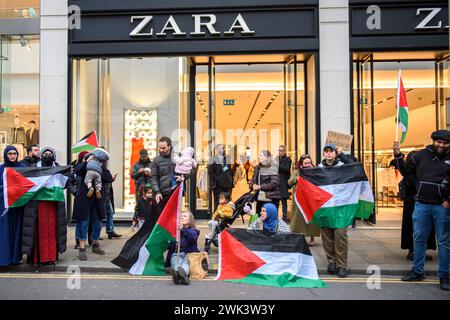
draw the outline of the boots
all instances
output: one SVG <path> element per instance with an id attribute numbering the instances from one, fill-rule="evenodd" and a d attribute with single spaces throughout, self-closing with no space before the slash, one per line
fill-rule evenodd
<path id="1" fill-rule="evenodd" d="M 450 289 L 449 277 L 447 276 L 448 277 L 444 277 L 440 278 L 440 287 L 442 290 L 449 291 Z"/>
<path id="2" fill-rule="evenodd" d="M 86 261 L 87 260 L 86 249 L 87 248 L 79 248 L 79 260 L 84 261 Z"/>
<path id="3" fill-rule="evenodd" d="M 104 250 L 100 248 L 99 243 L 96 241 L 94 241 L 92 245 L 92 252 L 100 255 L 105 255 L 105 251 Z"/>
<path id="4" fill-rule="evenodd" d="M 101 191 L 97 189 L 95 192 L 96 196 L 96 197 L 99 201 L 101 198 Z"/>
<path id="5" fill-rule="evenodd" d="M 94 188 L 90 187 L 88 192 L 87 195 L 88 198 L 92 198 L 92 197 L 94 193 Z"/>
<path id="6" fill-rule="evenodd" d="M 204 251 L 209 254 L 211 244 L 211 240 L 207 238 L 205 238 L 205 240 Z"/>
<path id="7" fill-rule="evenodd" d="M 120 238 L 122 235 L 118 234 L 113 231 L 111 232 L 106 233 L 108 234 L 108 239 L 116 238 Z"/>

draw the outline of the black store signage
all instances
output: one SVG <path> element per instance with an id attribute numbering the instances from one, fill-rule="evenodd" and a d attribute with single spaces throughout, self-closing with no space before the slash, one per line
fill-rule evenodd
<path id="1" fill-rule="evenodd" d="M 395 3 L 384 1 L 363 1 L 350 1 L 351 38 L 350 45 L 353 50 L 386 50 L 443 49 L 447 50 L 449 45 L 448 30 L 449 32 L 448 7 L 447 2 L 443 1 L 406 1 Z"/>
<path id="2" fill-rule="evenodd" d="M 231 7 L 235 1 L 227 1 L 228 5 L 217 8 L 202 8 L 186 7 L 187 0 L 184 6 L 165 10 L 160 6 L 135 10 L 126 5 L 120 10 L 115 0 L 111 0 L 103 4 L 103 12 L 89 4 L 82 8 L 85 2 L 73 0 L 71 4 L 79 4 L 81 9 L 81 29 L 69 30 L 69 54 L 73 56 L 172 55 L 194 54 L 287 52 L 308 51 L 317 50 L 319 45 L 317 20 L 318 14 L 316 1 L 272 0 L 276 7 L 257 7 L 253 6 L 243 7 L 247 1 L 240 1 L 241 6 Z M 158 2 L 146 1 L 148 7 Z M 174 4 L 181 2 L 165 0 Z M 115 5 L 105 8 L 110 2 Z M 260 3 L 270 3 L 264 0 Z"/>

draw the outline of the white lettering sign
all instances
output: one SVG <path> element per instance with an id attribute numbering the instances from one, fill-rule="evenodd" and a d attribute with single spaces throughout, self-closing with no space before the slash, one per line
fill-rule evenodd
<path id="1" fill-rule="evenodd" d="M 193 31 L 188 34 L 194 36 L 206 36 L 207 32 L 211 35 L 218 36 L 222 33 L 222 31 L 216 29 L 215 25 L 217 22 L 217 16 L 213 14 L 192 14 L 193 22 Z M 152 26 L 154 23 L 154 16 L 148 15 L 150 16 L 131 16 L 131 24 L 136 20 L 140 20 L 140 23 L 131 31 L 130 36 L 133 37 L 150 37 L 154 36 L 154 30 Z M 256 32 L 250 28 L 243 16 L 239 12 L 228 30 L 223 32 L 226 36 L 227 35 L 234 35 L 239 32 L 243 35 L 252 35 Z M 156 36 L 161 37 L 165 37 L 169 32 L 174 36 L 187 36 L 187 32 L 183 31 L 173 15 L 170 15 L 166 21 L 160 32 L 156 33 Z M 147 28 L 151 28 L 146 32 L 143 30 Z"/>
<path id="2" fill-rule="evenodd" d="M 417 8 L 416 16 L 419 16 L 423 11 L 427 12 L 431 12 L 415 27 L 416 30 L 427 29 L 438 29 L 442 28 L 442 21 L 434 22 L 438 24 L 436 24 L 432 25 L 431 22 L 442 9 L 443 8 L 419 8 L 418 10 Z M 448 26 L 444 27 L 448 29 Z"/>

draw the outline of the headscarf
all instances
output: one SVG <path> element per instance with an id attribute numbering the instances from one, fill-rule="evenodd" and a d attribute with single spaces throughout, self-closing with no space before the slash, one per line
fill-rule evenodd
<path id="1" fill-rule="evenodd" d="M 84 152 L 80 152 L 78 155 L 78 159 L 77 157 L 78 160 L 78 163 L 81 163 L 83 159 L 88 153 L 88 151 L 82 151 Z"/>
<path id="2" fill-rule="evenodd" d="M 18 153 L 19 155 L 17 148 L 13 146 L 7 146 L 4 151 L 4 161 L 5 167 L 14 167 L 19 166 L 18 161 Z M 16 161 L 15 162 L 11 162 L 6 154 L 11 151 L 16 151 L 17 155 Z"/>
<path id="3" fill-rule="evenodd" d="M 278 221 L 278 210 L 276 206 L 272 203 L 267 203 L 263 205 L 267 213 L 267 217 L 266 218 L 263 222 L 263 230 L 266 231 L 276 232 L 277 231 Z"/>

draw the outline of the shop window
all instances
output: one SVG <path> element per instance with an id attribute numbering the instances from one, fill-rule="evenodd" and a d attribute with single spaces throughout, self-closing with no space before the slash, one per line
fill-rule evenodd
<path id="1" fill-rule="evenodd" d="M 11 37 L 1 36 L 0 41 L 0 143 L 0 161 L 3 161 L 3 151 L 7 145 L 13 145 L 19 150 L 19 160 L 22 160 L 26 155 L 26 148 L 34 144 L 39 144 L 39 128 L 40 124 L 39 117 L 39 36 L 17 36 Z"/>
<path id="2" fill-rule="evenodd" d="M 5 0 L 0 2 L 0 19 L 19 19 L 38 18 L 40 15 L 40 0 L 19 0 L 21 1 L 13 0 Z"/>

